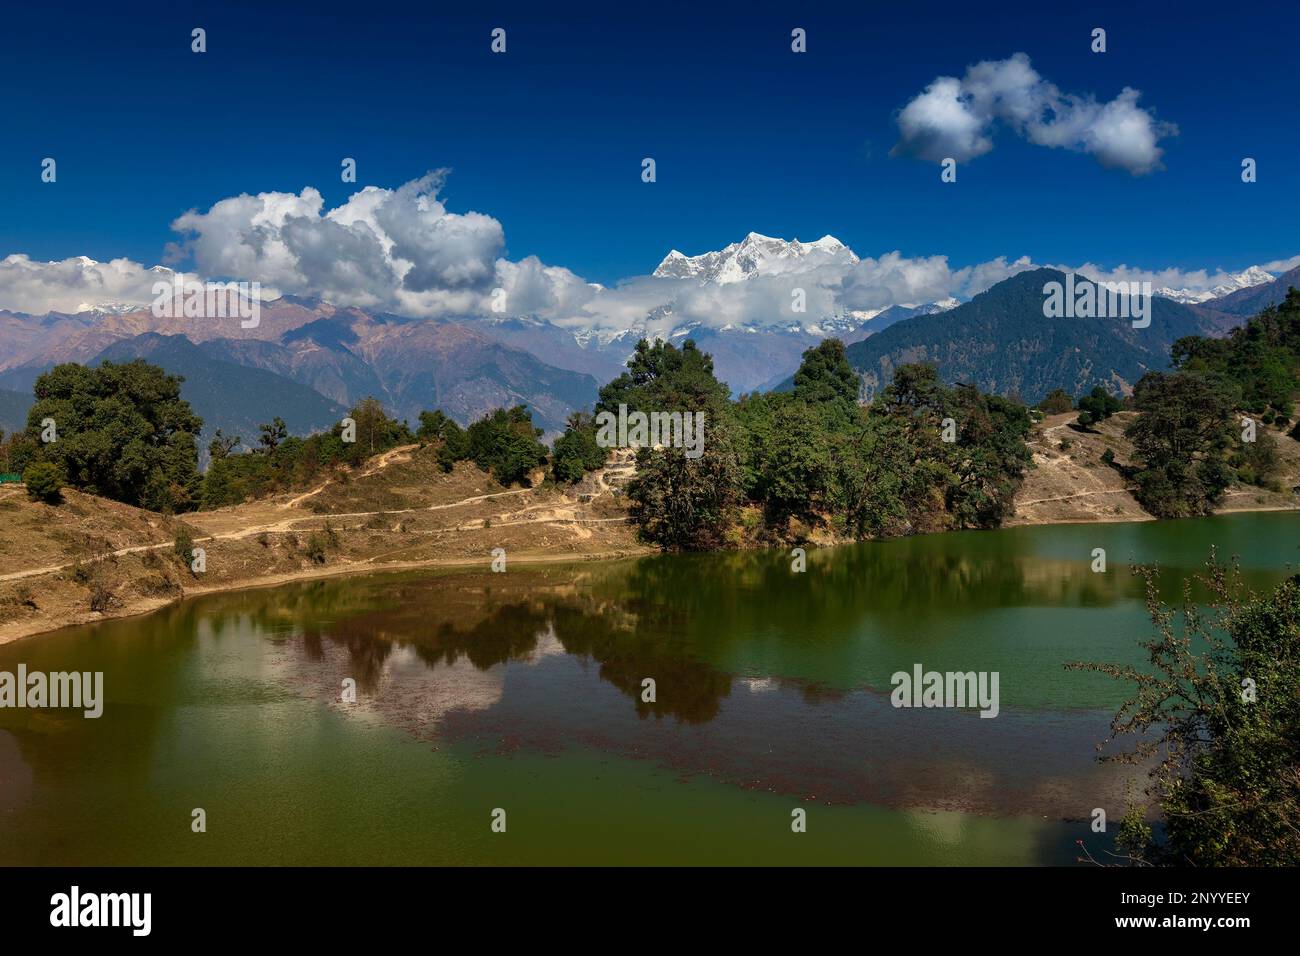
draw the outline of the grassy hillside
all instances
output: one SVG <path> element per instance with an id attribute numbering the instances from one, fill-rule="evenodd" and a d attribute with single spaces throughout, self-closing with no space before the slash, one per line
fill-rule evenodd
<path id="1" fill-rule="evenodd" d="M 450 474 L 442 472 L 433 447 L 405 446 L 370 460 L 362 467 L 304 492 L 173 518 L 67 489 L 59 506 L 30 502 L 22 486 L 0 486 L 0 642 L 64 625 L 149 610 L 188 595 L 329 574 L 451 564 L 489 567 L 494 547 L 505 549 L 508 561 L 578 561 L 593 557 L 646 552 L 635 540 L 620 498 L 610 490 L 617 471 L 593 473 L 576 486 L 504 489 L 470 463 L 459 463 Z M 206 570 L 197 575 L 177 552 L 174 540 L 183 528 L 206 554 Z"/>
<path id="2" fill-rule="evenodd" d="M 1077 411 L 1050 416 L 1035 428 L 1028 443 L 1034 459 L 1016 496 L 1016 512 L 1007 525 L 1077 522 L 1154 520 L 1133 497 L 1131 484 L 1121 469 L 1133 463 L 1133 444 L 1122 434 L 1136 413 L 1122 412 L 1087 431 L 1072 427 L 1078 416 Z M 1268 429 L 1277 443 L 1280 466 L 1279 485 L 1285 490 L 1278 492 L 1239 483 L 1229 486 L 1219 512 L 1297 507 L 1297 496 L 1291 489 L 1300 486 L 1300 442 L 1288 437 L 1281 429 Z M 1114 457 L 1115 467 L 1101 459 L 1108 450 Z"/>

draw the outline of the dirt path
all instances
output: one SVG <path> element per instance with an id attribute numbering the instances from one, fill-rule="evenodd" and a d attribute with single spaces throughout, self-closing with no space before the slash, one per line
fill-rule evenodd
<path id="1" fill-rule="evenodd" d="M 379 455 L 370 462 L 364 471 L 359 474 L 356 478 L 363 478 L 377 473 L 396 461 L 404 461 L 409 460 L 409 454 L 421 446 L 413 444 L 395 447 Z M 281 508 L 291 508 L 316 495 L 334 483 L 333 479 L 328 479 L 320 485 L 282 504 Z M 407 457 L 398 458 L 399 454 Z"/>
<path id="2" fill-rule="evenodd" d="M 1129 493 L 1136 489 L 1130 488 L 1119 488 L 1117 489 L 1104 489 L 1059 496 L 1041 498 L 1017 502 L 1017 506 L 1025 506 L 1051 502 L 1067 500 L 1097 495 Z"/>
<path id="3" fill-rule="evenodd" d="M 253 525 L 233 531 L 193 538 L 193 544 L 199 544 L 219 540 L 239 540 L 263 533 L 271 534 L 292 533 L 297 522 L 338 518 L 361 518 L 374 516 L 450 509 L 494 498 L 531 492 L 531 487 L 502 492 L 473 496 L 454 502 L 420 508 L 317 515 L 301 515 L 270 524 Z M 0 582 L 12 581 L 54 573 L 72 568 L 75 562 L 59 564 L 0 575 Z M 174 541 L 165 541 L 153 544 L 128 547 L 96 555 L 90 560 L 98 561 L 108 557 L 117 557 L 170 547 L 174 545 Z M 625 518 L 607 519 L 544 518 L 531 521 L 501 522 L 502 526 L 514 524 L 578 521 L 626 520 Z"/>

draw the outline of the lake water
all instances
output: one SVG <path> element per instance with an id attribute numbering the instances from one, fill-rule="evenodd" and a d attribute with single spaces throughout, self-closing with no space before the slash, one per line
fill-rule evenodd
<path id="1" fill-rule="evenodd" d="M 0 648 L 0 670 L 103 671 L 106 701 L 97 721 L 70 711 L 0 709 L 0 864 L 559 864 L 614 863 L 1050 864 L 1073 862 L 1080 837 L 1096 852 L 1107 844 L 1088 827 L 1096 806 L 1118 820 L 1133 769 L 1096 761 L 1096 749 L 1125 690 L 1104 676 L 1063 669 L 1072 659 L 1138 663 L 1150 629 L 1130 561 L 1159 562 L 1170 598 L 1210 554 L 1237 555 L 1252 587 L 1272 587 L 1300 560 L 1300 514 L 1272 513 L 1155 523 L 1043 527 L 927 536 L 809 552 L 806 572 L 794 573 L 784 552 L 667 557 L 579 565 L 483 570 L 344 578 L 195 599 L 148 616 L 61 631 Z M 917 665 L 929 670 L 998 672 L 1001 713 L 983 720 L 975 710 L 893 708 L 890 675 Z M 1107 550 L 1107 573 L 1089 569 L 1097 547 Z M 206 811 L 206 833 L 191 832 L 193 809 Z M 339 700 L 346 678 L 356 681 L 356 704 Z M 807 811 L 806 833 L 790 829 L 796 807 Z M 656 702 L 642 701 L 642 679 L 654 678 Z M 505 833 L 490 829 L 497 808 L 505 810 Z"/>

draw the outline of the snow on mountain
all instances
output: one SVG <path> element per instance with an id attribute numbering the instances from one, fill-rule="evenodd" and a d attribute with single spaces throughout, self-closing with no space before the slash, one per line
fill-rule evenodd
<path id="1" fill-rule="evenodd" d="M 1272 282 L 1275 276 L 1256 265 L 1240 272 L 1227 275 L 1227 281 L 1208 290 L 1172 289 L 1165 287 L 1154 290 L 1154 295 L 1168 298 L 1183 304 L 1197 304 L 1227 295 L 1240 290 Z"/>
<path id="2" fill-rule="evenodd" d="M 111 302 L 95 304 L 82 303 L 76 308 L 76 313 L 96 313 L 104 315 L 123 315 L 139 311 L 147 307 L 136 304 Z"/>
<path id="3" fill-rule="evenodd" d="M 658 278 L 684 278 L 719 284 L 739 282 L 761 275 L 774 275 L 789 271 L 802 270 L 819 264 L 840 261 L 855 264 L 860 260 L 851 250 L 837 239 L 828 235 L 813 242 L 788 241 L 751 232 L 740 242 L 730 244 L 721 250 L 688 257 L 674 249 L 666 256 L 652 274 Z"/>

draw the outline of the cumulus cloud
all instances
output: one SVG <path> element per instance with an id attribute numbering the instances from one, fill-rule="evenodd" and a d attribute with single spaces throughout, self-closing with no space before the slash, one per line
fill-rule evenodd
<path id="1" fill-rule="evenodd" d="M 936 162 L 949 157 L 964 162 L 993 149 L 993 133 L 1000 123 L 1033 144 L 1091 154 L 1104 166 L 1143 176 L 1161 167 L 1161 139 L 1178 134 L 1176 125 L 1158 120 L 1152 111 L 1138 106 L 1139 91 L 1126 87 L 1110 102 L 1099 102 L 1091 95 L 1066 94 L 1032 68 L 1028 55 L 1019 52 L 1006 59 L 981 62 L 970 67 L 963 78 L 939 77 L 900 110 L 897 120 L 901 136 L 893 152 Z"/>
<path id="2" fill-rule="evenodd" d="M 479 312 L 496 286 L 505 242 L 503 226 L 493 217 L 476 212 L 452 213 L 439 199 L 448 171 L 436 169 L 393 190 L 367 186 L 342 205 L 326 211 L 320 192 L 308 186 L 298 194 L 272 192 L 223 199 L 204 212 L 190 210 L 171 224 L 185 239 L 173 247 L 173 256 L 192 258 L 197 270 L 208 275 L 253 277 L 283 292 L 316 295 L 333 302 L 401 311 L 418 316 Z"/>
<path id="3" fill-rule="evenodd" d="M 392 190 L 368 185 L 331 210 L 316 189 L 228 197 L 204 211 L 190 210 L 173 222 L 180 239 L 167 250 L 170 266 L 201 278 L 260 282 L 265 299 L 284 293 L 319 297 L 338 306 L 357 306 L 417 317 L 495 318 L 532 315 L 566 328 L 618 333 L 630 329 L 665 335 L 689 323 L 717 329 L 733 325 L 782 326 L 819 323 L 822 317 L 971 297 L 1013 274 L 1041 266 L 1026 256 L 955 266 L 946 255 L 908 256 L 896 251 L 861 259 L 834 241 L 810 253 L 765 259 L 761 268 L 724 283 L 646 275 L 631 277 L 608 288 L 588 282 L 570 270 L 530 256 L 518 261 L 505 258 L 505 231 L 498 220 L 479 212 L 450 212 L 440 198 L 446 171 L 434 171 Z M 155 282 L 171 280 L 172 269 L 119 259 L 103 263 L 80 257 L 47 263 L 13 254 L 0 262 L 0 308 L 36 313 L 85 311 L 104 304 L 149 305 Z M 1153 286 L 1200 292 L 1229 282 L 1223 270 L 1148 269 L 1085 263 L 1053 266 L 1105 280 L 1151 281 Z M 1033 117 L 1032 97 L 1026 96 L 1027 61 L 1011 71 L 973 68 L 970 102 L 1002 101 L 1007 116 Z M 804 290 L 806 312 L 791 313 L 791 290 Z M 1263 264 L 1277 274 L 1300 263 L 1299 257 Z"/>
<path id="4" fill-rule="evenodd" d="M 81 256 L 50 262 L 34 261 L 25 255 L 15 254 L 0 260 L 0 308 L 39 315 L 53 311 L 71 313 L 89 311 L 100 305 L 115 303 L 142 304 L 152 300 L 152 287 L 155 282 L 171 280 L 171 270 L 161 267 L 147 268 L 126 258 L 100 262 Z"/>

